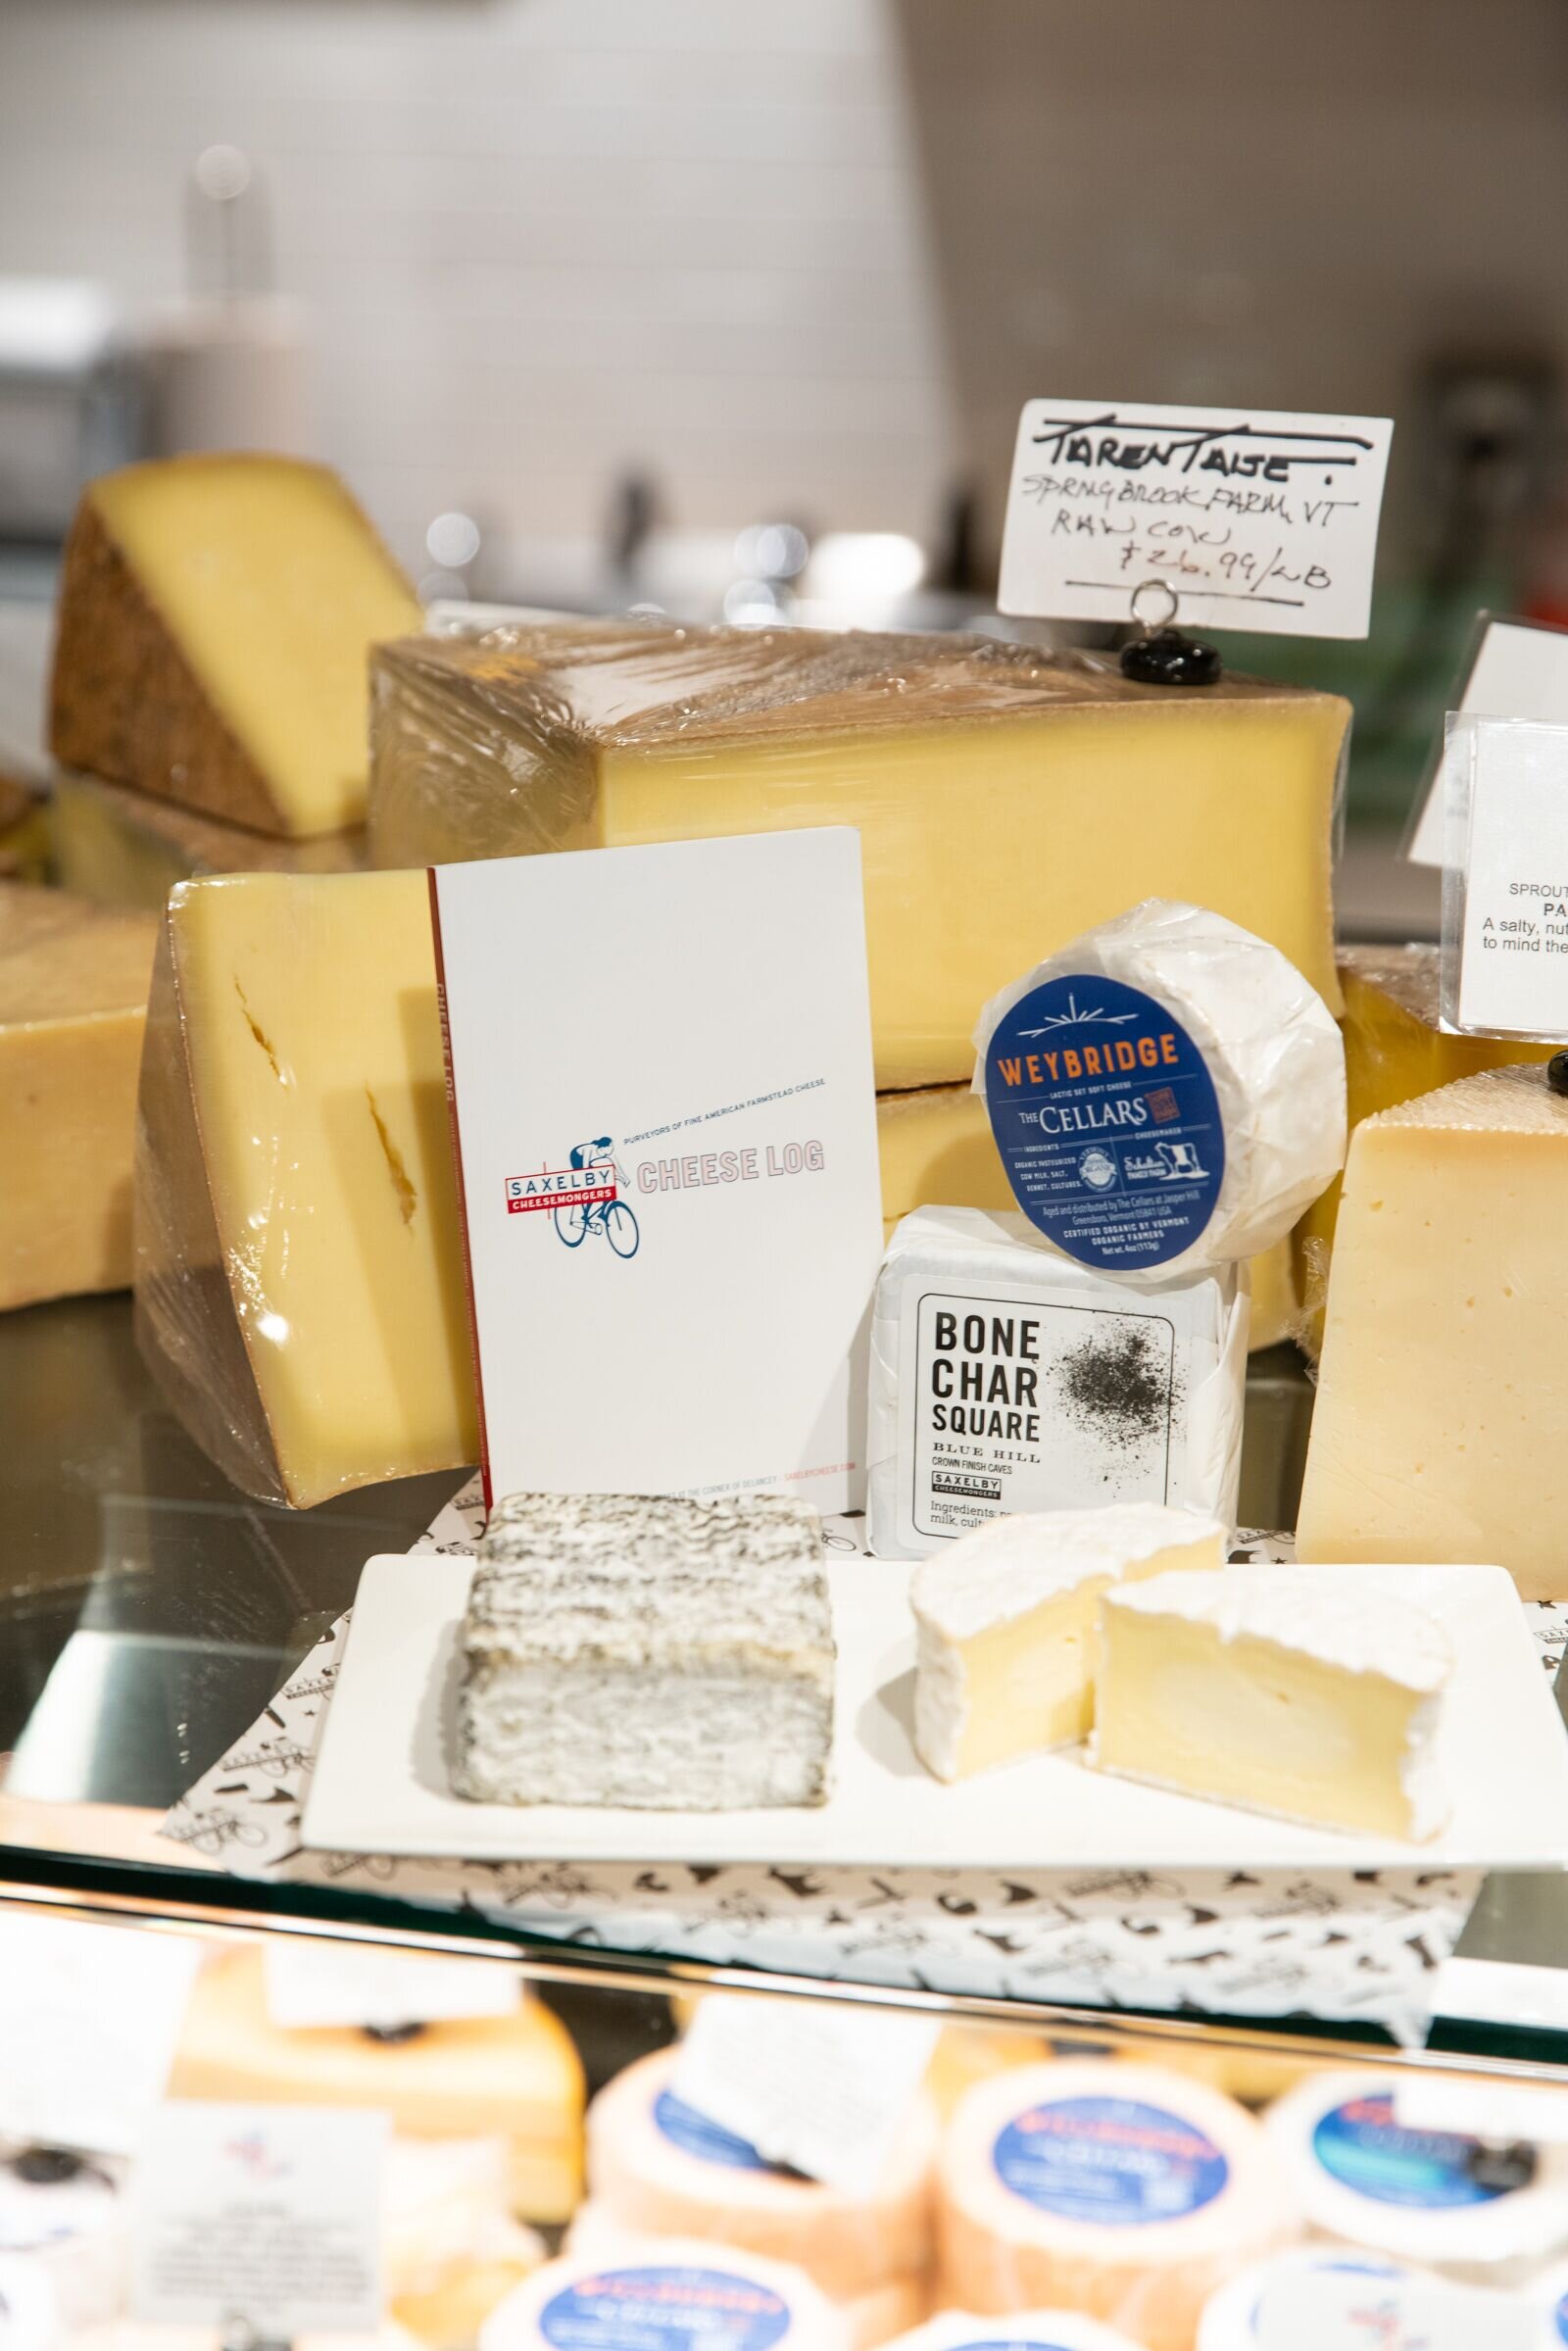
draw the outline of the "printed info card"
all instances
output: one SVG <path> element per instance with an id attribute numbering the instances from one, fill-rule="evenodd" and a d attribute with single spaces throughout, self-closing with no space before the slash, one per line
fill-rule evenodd
<path id="1" fill-rule="evenodd" d="M 478 1372 L 487 1499 L 521 1491 L 730 1494 L 779 1488 L 830 1511 L 859 1505 L 863 1484 L 863 1347 L 882 1232 L 858 834 L 846 827 L 484 861 L 433 868 L 431 886 Z"/>

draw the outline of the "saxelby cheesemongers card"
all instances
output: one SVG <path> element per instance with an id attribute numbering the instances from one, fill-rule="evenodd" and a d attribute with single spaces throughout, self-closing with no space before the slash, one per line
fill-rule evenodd
<path id="1" fill-rule="evenodd" d="M 858 838 L 853 828 L 833 828 L 472 862 L 431 869 L 431 892 L 478 1375 L 487 1497 L 527 1490 L 727 1494 L 778 1488 L 831 1511 L 858 1505 L 864 1485 L 861 1352 L 883 1241 Z"/>

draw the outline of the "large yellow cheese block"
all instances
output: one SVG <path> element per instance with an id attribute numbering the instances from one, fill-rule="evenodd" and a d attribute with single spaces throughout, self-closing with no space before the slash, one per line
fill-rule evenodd
<path id="1" fill-rule="evenodd" d="M 54 780 L 49 803 L 48 827 L 54 870 L 60 885 L 95 903 L 162 911 L 172 889 L 180 881 L 202 874 L 250 871 L 331 872 L 362 870 L 368 861 L 364 827 L 291 842 L 239 826 L 138 790 L 85 775 L 61 772 Z"/>
<path id="2" fill-rule="evenodd" d="M 55 890 L 0 881 L 0 1309 L 76 1293 L 119 1289 L 129 1282 L 131 1253 L 131 1163 L 137 1073 L 157 927 L 151 916 L 108 911 Z"/>
<path id="3" fill-rule="evenodd" d="M 383 1478 L 460 1466 L 477 1458 L 477 1433 L 425 876 L 393 873 L 341 876 L 221 875 L 183 883 L 172 896 L 157 965 L 139 1104 L 136 1169 L 137 1338 L 176 1412 L 220 1466 L 247 1493 L 299 1505 Z"/>
<path id="4" fill-rule="evenodd" d="M 362 2106 L 389 2112 L 396 2131 L 412 2138 L 472 2140 L 504 2136 L 510 2148 L 511 2207 L 524 2219 L 550 2225 L 568 2218 L 581 2192 L 584 2087 L 581 2065 L 566 2028 L 531 1994 L 511 2016 L 434 2022 L 390 2039 L 354 2027 L 281 2028 L 271 2023 L 267 2008 L 262 1951 L 250 1945 L 225 1953 L 198 1975 L 167 2087 L 171 2098 Z"/>
<path id="5" fill-rule="evenodd" d="M 1480 1073 L 1364 1120 L 1352 1138 L 1336 1234 L 1319 1380 L 1298 1526 L 1298 1552 L 1302 1561 L 1488 1562 L 1507 1567 L 1527 1599 L 1568 1598 L 1568 1551 L 1561 1535 L 1568 1498 L 1568 1368 L 1563 1349 L 1564 1198 L 1568 1198 L 1568 1101 L 1549 1090 L 1544 1068 L 1534 1064 Z"/>
<path id="6" fill-rule="evenodd" d="M 877 1111 L 885 1240 L 890 1242 L 895 1224 L 920 1206 L 963 1206 L 1011 1211 L 1016 1205 L 996 1147 L 985 1102 L 964 1084 L 879 1094 Z M 1250 1261 L 1251 1296 L 1250 1345 L 1253 1351 L 1278 1344 L 1298 1331 L 1300 1311 L 1291 1239 L 1284 1239 Z"/>
<path id="7" fill-rule="evenodd" d="M 1348 1118 L 1351 1131 L 1365 1118 L 1480 1070 L 1547 1058 L 1554 1048 L 1522 1046 L 1516 1041 L 1447 1035 L 1440 1025 L 1441 955 L 1437 945 L 1417 943 L 1401 946 L 1358 946 L 1342 950 L 1338 959 L 1343 998 Z M 1294 1236 L 1295 1279 L 1303 1310 L 1299 1328 L 1312 1353 L 1321 1347 L 1324 1298 L 1343 1179 L 1338 1176 L 1300 1221 Z"/>
<path id="8" fill-rule="evenodd" d="M 1023 968 L 1149 895 L 1189 901 L 1229 916 L 1281 949 L 1335 1008 L 1329 841 L 1348 711 L 1340 699 L 1238 678 L 1201 693 L 1140 686 L 1090 655 L 1048 659 L 1026 648 L 967 640 L 628 626 L 618 635 L 558 624 L 506 630 L 478 640 L 414 638 L 372 656 L 371 857 L 383 867 L 847 822 L 861 832 L 877 1085 L 893 1089 L 968 1078 L 978 1009 Z"/>
<path id="9" fill-rule="evenodd" d="M 84 494 L 66 548 L 51 699 L 51 748 L 58 760 L 270 833 L 303 837 L 352 827 L 364 818 L 367 764 L 367 655 L 370 644 L 419 626 L 415 595 L 346 489 L 329 470 L 276 456 L 202 455 L 134 465 L 97 479 Z"/>

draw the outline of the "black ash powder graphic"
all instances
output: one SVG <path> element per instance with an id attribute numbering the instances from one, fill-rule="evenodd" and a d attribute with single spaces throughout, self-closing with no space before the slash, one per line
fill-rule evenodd
<path id="1" fill-rule="evenodd" d="M 1172 1398 L 1167 1350 L 1153 1330 L 1123 1323 L 1102 1335 L 1091 1337 L 1060 1358 L 1059 1374 L 1065 1410 L 1080 1424 L 1128 1443 L 1165 1433 Z"/>

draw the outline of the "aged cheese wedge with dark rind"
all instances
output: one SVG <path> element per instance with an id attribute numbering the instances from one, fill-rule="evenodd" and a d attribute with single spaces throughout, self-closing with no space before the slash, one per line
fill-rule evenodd
<path id="1" fill-rule="evenodd" d="M 66 547 L 50 703 L 50 744 L 56 759 L 267 833 L 302 837 L 353 827 L 364 819 L 368 759 L 368 652 L 373 643 L 418 626 L 420 612 L 412 589 L 344 486 L 329 469 L 271 455 L 198 455 L 141 464 L 102 476 L 85 490 Z"/>

